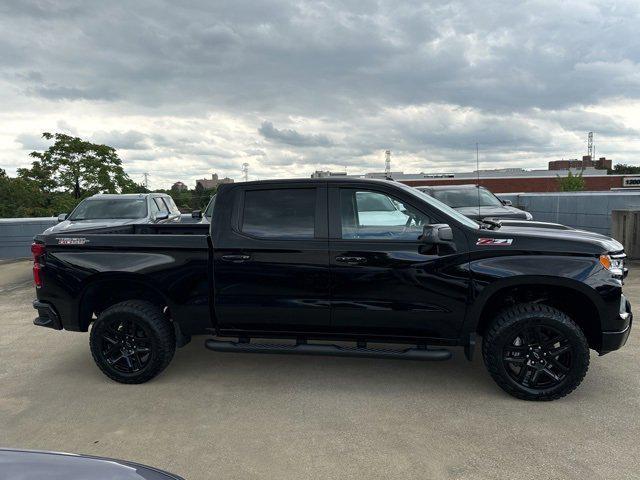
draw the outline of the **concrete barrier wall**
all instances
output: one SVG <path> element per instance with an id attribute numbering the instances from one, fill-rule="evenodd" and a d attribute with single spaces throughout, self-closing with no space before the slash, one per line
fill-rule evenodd
<path id="1" fill-rule="evenodd" d="M 25 258 L 31 256 L 30 247 L 34 236 L 43 232 L 45 229 L 58 223 L 57 217 L 41 217 L 39 218 L 22 218 L 0 219 L 0 259 L 6 259 Z M 196 223 L 200 219 L 193 219 L 190 214 L 181 214 L 181 223 Z"/>
<path id="2" fill-rule="evenodd" d="M 610 191 L 608 192 L 565 192 L 543 193 L 519 193 L 497 194 L 499 198 L 511 200 L 514 206 L 530 212 L 536 220 L 558 223 L 611 236 L 612 232 L 612 210 L 640 210 L 640 191 Z"/>
<path id="3" fill-rule="evenodd" d="M 640 258 L 640 210 L 614 210 L 612 213 L 612 236 L 618 240 L 623 244 L 626 253 L 629 258 L 634 259 Z"/>
<path id="4" fill-rule="evenodd" d="M 42 217 L 39 218 L 0 219 L 0 259 L 26 258 L 31 256 L 30 247 L 34 236 L 41 233 L 47 228 L 58 223 L 57 217 Z"/>

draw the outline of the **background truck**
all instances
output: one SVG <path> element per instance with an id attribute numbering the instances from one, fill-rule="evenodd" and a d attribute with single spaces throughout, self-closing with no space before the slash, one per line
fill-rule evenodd
<path id="1" fill-rule="evenodd" d="M 334 355 L 419 360 L 443 360 L 451 357 L 450 347 L 463 347 L 467 358 L 472 359 L 478 335 L 483 337 L 482 353 L 489 372 L 501 388 L 520 399 L 550 400 L 562 397 L 577 387 L 588 370 L 590 347 L 603 355 L 625 344 L 632 324 L 631 308 L 621 291 L 625 272 L 623 246 L 610 238 L 557 225 L 532 222 L 478 223 L 414 188 L 388 181 L 331 178 L 253 182 L 221 185 L 209 224 L 131 225 L 66 234 L 38 235 L 32 245 L 38 316 L 34 324 L 61 330 L 90 331 L 90 349 L 97 364 L 108 377 L 123 383 L 143 383 L 167 368 L 177 348 L 196 335 L 209 334 L 205 347 L 224 352 Z M 392 205 L 402 215 L 374 215 L 372 205 Z"/>

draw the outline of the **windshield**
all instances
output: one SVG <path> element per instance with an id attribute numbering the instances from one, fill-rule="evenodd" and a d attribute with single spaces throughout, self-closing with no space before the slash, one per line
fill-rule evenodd
<path id="1" fill-rule="evenodd" d="M 399 183 L 397 185 L 424 201 L 436 209 L 441 211 L 458 222 L 470 228 L 479 229 L 479 224 L 460 213 L 442 202 L 415 188 Z"/>
<path id="2" fill-rule="evenodd" d="M 69 217 L 68 220 L 77 221 L 99 219 L 137 219 L 147 217 L 147 210 L 146 199 L 142 198 L 106 198 L 104 199 L 86 199 L 79 204 Z"/>
<path id="3" fill-rule="evenodd" d="M 462 189 L 453 189 L 449 190 L 433 189 L 432 196 L 437 199 L 453 208 L 466 207 L 489 206 L 502 206 L 502 202 L 489 191 L 483 188 L 466 188 Z"/>

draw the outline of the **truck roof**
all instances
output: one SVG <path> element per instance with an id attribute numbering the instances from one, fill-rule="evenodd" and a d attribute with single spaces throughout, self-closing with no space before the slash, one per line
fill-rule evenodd
<path id="1" fill-rule="evenodd" d="M 299 178 L 277 179 L 260 180 L 245 182 L 238 182 L 231 184 L 222 184 L 226 186 L 247 185 L 258 185 L 274 183 L 280 184 L 285 183 L 366 183 L 393 184 L 397 184 L 398 182 L 391 180 L 353 177 L 325 177 L 321 178 Z"/>
<path id="2" fill-rule="evenodd" d="M 463 189 L 467 189 L 476 188 L 479 186 L 475 184 L 455 184 L 451 185 L 427 185 L 414 187 L 419 189 L 440 190 Z M 487 187 L 480 186 L 480 188 L 485 188 Z"/>
<path id="3" fill-rule="evenodd" d="M 154 192 L 149 193 L 142 193 L 120 194 L 103 194 L 101 193 L 95 194 L 87 199 L 98 199 L 103 198 L 110 199 L 118 199 L 145 198 L 149 196 L 167 196 L 166 194 Z"/>

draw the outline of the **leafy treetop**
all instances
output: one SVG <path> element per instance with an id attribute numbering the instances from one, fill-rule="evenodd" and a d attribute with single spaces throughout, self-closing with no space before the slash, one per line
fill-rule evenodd
<path id="1" fill-rule="evenodd" d="M 567 177 L 558 177 L 560 191 L 580 191 L 584 190 L 585 186 L 585 181 L 581 173 L 574 174 L 569 170 Z"/>
<path id="2" fill-rule="evenodd" d="M 30 169 L 23 168 L 18 170 L 18 177 L 34 181 L 47 193 L 58 191 L 65 191 L 72 194 L 75 199 L 99 192 L 114 193 L 135 189 L 136 185 L 123 170 L 121 161 L 114 148 L 106 145 L 97 144 L 75 137 L 60 133 L 53 134 L 46 132 L 41 136 L 48 140 L 54 140 L 53 145 L 43 152 L 31 152 L 30 156 L 35 158 Z"/>

